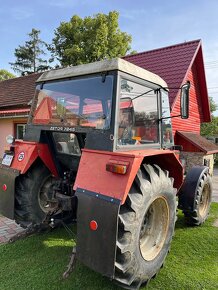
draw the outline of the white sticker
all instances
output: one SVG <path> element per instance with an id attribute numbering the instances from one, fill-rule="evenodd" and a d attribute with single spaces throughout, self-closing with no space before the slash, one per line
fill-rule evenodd
<path id="1" fill-rule="evenodd" d="M 24 159 L 25 155 L 25 153 L 24 152 L 20 152 L 18 156 L 18 161 L 22 161 Z"/>

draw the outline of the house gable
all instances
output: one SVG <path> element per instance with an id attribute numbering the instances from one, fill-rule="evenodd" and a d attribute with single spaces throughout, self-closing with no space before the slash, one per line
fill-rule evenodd
<path id="1" fill-rule="evenodd" d="M 180 114 L 179 108 L 180 106 L 180 92 L 179 88 L 189 79 L 191 82 L 191 87 L 190 92 L 191 96 L 190 107 L 190 117 L 187 121 L 180 118 L 173 119 L 173 127 L 174 131 L 181 129 L 180 126 L 190 127 L 192 131 L 194 127 L 195 132 L 200 132 L 200 122 L 210 122 L 210 113 L 209 102 L 206 83 L 203 59 L 201 40 L 197 40 L 193 41 L 187 42 L 181 44 L 175 45 L 141 53 L 124 57 L 127 60 L 137 65 L 147 69 L 161 76 L 167 83 L 169 87 L 169 99 L 172 111 L 171 116 Z"/>

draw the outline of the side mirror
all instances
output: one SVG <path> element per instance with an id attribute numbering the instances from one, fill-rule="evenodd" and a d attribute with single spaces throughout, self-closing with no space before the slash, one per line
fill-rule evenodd
<path id="1" fill-rule="evenodd" d="M 189 117 L 189 93 L 190 85 L 190 81 L 186 81 L 188 82 L 181 87 L 180 104 L 180 110 L 181 118 L 184 119 L 188 119 Z"/>

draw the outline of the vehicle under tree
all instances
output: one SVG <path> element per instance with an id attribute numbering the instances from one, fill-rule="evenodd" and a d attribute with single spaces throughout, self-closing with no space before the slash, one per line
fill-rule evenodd
<path id="1" fill-rule="evenodd" d="M 121 59 L 113 59 L 94 63 L 45 72 L 38 78 L 24 140 L 14 140 L 9 136 L 10 149 L 5 152 L 0 170 L 0 212 L 25 227 L 53 225 L 60 220 L 77 221 L 77 240 L 76 255 L 79 260 L 92 269 L 113 280 L 123 288 L 136 289 L 153 278 L 162 266 L 169 251 L 175 225 L 178 195 L 179 206 L 183 211 L 189 224 L 198 225 L 202 224 L 208 215 L 211 199 L 211 180 L 207 167 L 193 167 L 184 181 L 183 167 L 179 159 L 180 147 L 174 145 L 171 122 L 167 83 L 158 76 Z M 190 82 L 181 86 L 181 116 L 175 117 L 188 118 L 188 102 Z"/>

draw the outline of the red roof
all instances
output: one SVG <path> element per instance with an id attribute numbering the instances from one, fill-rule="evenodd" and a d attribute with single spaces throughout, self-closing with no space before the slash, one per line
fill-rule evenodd
<path id="1" fill-rule="evenodd" d="M 172 109 L 174 105 L 179 92 L 179 89 L 183 83 L 187 80 L 186 78 L 189 70 L 195 61 L 198 66 L 198 82 L 200 83 L 201 91 L 201 96 L 202 104 L 204 107 L 204 121 L 210 121 L 210 113 L 208 97 L 205 75 L 203 60 L 201 40 L 193 40 L 195 41 L 186 42 L 179 44 L 171 46 L 165 47 L 131 55 L 125 56 L 124 59 L 139 66 L 148 70 L 162 77 L 167 83 L 169 87 L 169 96 Z M 170 89 L 172 88 L 179 88 L 177 89 Z"/>
<path id="2" fill-rule="evenodd" d="M 14 106 L 16 107 L 27 106 L 29 102 L 30 102 L 34 95 L 35 89 L 35 82 L 39 77 L 42 74 L 40 73 L 36 74 L 32 74 L 27 76 L 10 79 L 4 81 L 0 81 L 0 107 L 3 108 Z"/>

